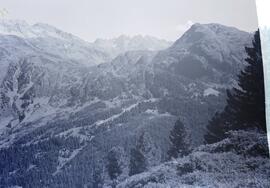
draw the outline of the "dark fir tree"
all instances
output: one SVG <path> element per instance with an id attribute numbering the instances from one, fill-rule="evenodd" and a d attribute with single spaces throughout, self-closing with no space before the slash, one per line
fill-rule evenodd
<path id="1" fill-rule="evenodd" d="M 136 142 L 136 147 L 132 149 L 131 150 L 130 156 L 129 173 L 130 176 L 133 175 L 141 173 L 145 171 L 147 167 L 146 163 L 146 159 L 143 153 L 144 147 L 144 132 L 142 135 L 141 134 L 137 143 Z"/>
<path id="2" fill-rule="evenodd" d="M 207 133 L 204 137 L 205 141 L 205 143 L 214 143 L 224 138 L 229 126 L 226 126 L 226 119 L 225 114 L 224 112 L 220 113 L 217 112 L 208 123 L 207 128 Z"/>
<path id="3" fill-rule="evenodd" d="M 107 166 L 108 173 L 111 179 L 112 180 L 117 179 L 117 178 L 122 172 L 118 159 L 117 153 L 113 150 L 112 150 L 108 153 L 107 157 L 108 161 Z"/>
<path id="4" fill-rule="evenodd" d="M 92 183 L 92 187 L 97 188 L 102 188 L 104 183 L 103 174 L 102 166 L 99 165 L 99 161 L 98 164 L 94 164 L 93 169 L 93 176 L 92 174 L 93 179 Z"/>
<path id="5" fill-rule="evenodd" d="M 170 133 L 170 137 L 169 137 L 171 145 L 167 153 L 169 159 L 180 157 L 185 155 L 188 154 L 189 150 L 189 145 L 187 142 L 187 133 L 184 124 L 179 120 L 177 120 L 173 128 Z"/>
<path id="6" fill-rule="evenodd" d="M 228 98 L 227 102 L 228 104 L 225 110 L 227 114 L 231 116 L 230 121 L 234 129 L 240 129 L 254 127 L 261 129 L 266 131 L 265 105 L 264 79 L 261 46 L 259 31 L 257 31 L 254 36 L 253 45 L 252 47 L 246 47 L 247 56 L 246 61 L 248 64 L 243 71 L 242 70 L 238 77 L 238 82 L 239 88 L 233 88 L 233 90 L 228 92 Z"/>
<path id="7" fill-rule="evenodd" d="M 246 59 L 247 65 L 244 69 L 238 76 L 238 86 L 227 92 L 227 104 L 223 112 L 215 115 L 209 123 L 207 127 L 208 131 L 205 137 L 206 143 L 213 143 L 219 141 L 225 137 L 225 133 L 230 130 L 235 130 L 255 128 L 262 130 L 266 132 L 265 104 L 264 82 L 263 67 L 262 59 L 261 46 L 260 40 L 259 31 L 257 31 L 254 36 L 253 44 L 252 47 L 246 47 L 247 57 Z"/>

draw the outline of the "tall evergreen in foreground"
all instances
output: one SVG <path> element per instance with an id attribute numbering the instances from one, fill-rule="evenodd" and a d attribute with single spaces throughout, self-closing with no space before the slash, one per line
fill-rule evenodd
<path id="1" fill-rule="evenodd" d="M 129 168 L 130 168 L 129 174 L 130 176 L 144 172 L 146 170 L 146 166 L 145 161 L 146 160 L 144 156 L 138 149 L 134 148 L 132 149 L 131 150 L 130 164 Z"/>
<path id="2" fill-rule="evenodd" d="M 253 45 L 252 47 L 246 47 L 247 56 L 246 61 L 248 64 L 243 71 L 239 74 L 238 79 L 238 83 L 240 88 L 235 88 L 231 91 L 228 91 L 228 98 L 227 102 L 226 113 L 231 116 L 231 123 L 234 129 L 241 129 L 253 127 L 256 127 L 266 131 L 265 105 L 264 77 L 263 70 L 262 54 L 261 49 L 261 45 L 259 31 L 257 31 L 254 36 Z"/>
<path id="3" fill-rule="evenodd" d="M 131 148 L 130 154 L 129 175 L 132 175 L 137 174 L 147 170 L 153 166 L 159 165 L 161 161 L 161 150 L 158 146 L 153 140 L 151 135 L 147 132 L 144 129 L 140 134 L 136 141 L 136 145 L 132 150 Z"/>
<path id="4" fill-rule="evenodd" d="M 207 128 L 207 133 L 204 137 L 205 143 L 207 143 L 209 144 L 217 142 L 221 140 L 225 137 L 225 133 L 229 130 L 228 127 L 230 126 L 226 125 L 229 123 L 226 120 L 225 114 L 224 112 L 220 113 L 217 112 L 208 123 Z"/>
<path id="5" fill-rule="evenodd" d="M 257 128 L 265 132 L 266 132 L 265 104 L 264 81 L 263 68 L 261 48 L 261 44 L 260 40 L 259 31 L 257 31 L 254 36 L 253 45 L 252 47 L 245 47 L 248 57 L 244 60 L 248 63 L 244 70 L 239 73 L 238 78 L 238 87 L 234 87 L 231 91 L 227 91 L 227 104 L 223 112 L 215 114 L 215 115 L 209 123 L 207 127 L 208 132 L 205 136 L 206 143 L 213 143 L 219 141 L 225 137 L 225 133 L 230 130 L 239 130 L 244 129 Z"/>
<path id="6" fill-rule="evenodd" d="M 176 158 L 188 154 L 189 150 L 189 146 L 187 142 L 187 133 L 184 124 L 179 120 L 177 120 L 173 128 L 170 133 L 170 137 L 169 137 L 171 145 L 167 153 L 168 157 L 168 159 Z"/>
<path id="7" fill-rule="evenodd" d="M 108 154 L 107 156 L 108 162 L 107 167 L 108 173 L 111 179 L 112 180 L 117 179 L 117 178 L 122 172 L 119 162 L 119 159 L 116 152 L 112 149 Z"/>
<path id="8" fill-rule="evenodd" d="M 145 146 L 144 143 L 144 134 L 145 133 L 141 134 L 137 143 L 136 142 L 136 147 L 131 149 L 130 158 L 130 162 L 129 169 L 130 169 L 129 173 L 130 177 L 132 175 L 138 174 L 143 172 L 147 169 L 146 160 L 146 159 L 143 152 Z"/>

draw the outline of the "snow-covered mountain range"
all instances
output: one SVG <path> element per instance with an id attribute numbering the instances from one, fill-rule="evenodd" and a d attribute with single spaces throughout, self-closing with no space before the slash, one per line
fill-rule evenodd
<path id="1" fill-rule="evenodd" d="M 181 118 L 189 131 L 196 130 L 192 135 L 191 142 L 194 147 L 202 144 L 205 127 L 210 117 L 217 111 L 224 107 L 226 89 L 230 88 L 236 84 L 236 75 L 244 65 L 245 53 L 245 46 L 250 46 L 252 41 L 252 34 L 233 28 L 217 24 L 195 24 L 180 38 L 172 44 L 166 41 L 148 37 L 136 36 L 132 38 L 124 36 L 109 40 L 98 39 L 93 43 L 86 42 L 79 38 L 49 25 L 41 24 L 30 25 L 21 21 L 0 21 L 0 132 L 1 164 L 0 185 L 17 185 L 29 187 L 86 187 L 93 183 L 95 169 L 103 169 L 106 163 L 104 157 L 115 146 L 123 148 L 116 150 L 126 154 L 124 158 L 130 158 L 130 149 L 141 132 L 148 132 L 151 142 L 155 144 L 160 157 L 151 159 L 160 162 L 165 159 L 165 155 L 169 144 L 168 135 L 177 118 Z M 19 157 L 13 158 L 14 153 Z"/>
<path id="2" fill-rule="evenodd" d="M 94 43 L 94 45 L 108 52 L 113 57 L 115 57 L 120 54 L 124 52 L 131 51 L 146 50 L 151 51 L 155 51 L 162 50 L 169 47 L 169 46 L 173 43 L 168 41 L 155 38 L 156 37 L 137 35 L 133 37 L 122 35 L 118 37 L 113 39 L 97 39 Z"/>
<path id="3" fill-rule="evenodd" d="M 90 43 L 86 42 L 79 38 L 71 34 L 62 31 L 52 26 L 45 24 L 40 23 L 32 25 L 28 24 L 24 21 L 10 20 L 0 20 L 0 33 L 7 37 L 6 40 L 14 40 L 21 40 L 27 45 L 24 49 L 29 51 L 35 51 L 35 53 L 49 54 L 60 58 L 66 61 L 71 61 L 83 63 L 90 66 L 105 62 L 110 59 L 107 53 L 96 48 Z M 10 45 L 12 47 L 16 46 L 11 41 Z M 22 49 L 21 47 L 18 49 Z"/>

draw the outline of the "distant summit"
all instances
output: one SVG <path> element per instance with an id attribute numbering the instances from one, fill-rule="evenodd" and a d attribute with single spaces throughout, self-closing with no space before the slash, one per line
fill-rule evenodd
<path id="1" fill-rule="evenodd" d="M 168 41 L 150 36 L 145 35 L 147 36 L 138 35 L 132 36 L 122 35 L 118 37 L 111 39 L 98 39 L 94 42 L 95 46 L 96 46 L 109 52 L 114 57 L 119 54 L 122 53 L 129 51 L 147 50 L 152 51 L 156 51 L 166 49 L 173 43 Z"/>
<path id="2" fill-rule="evenodd" d="M 0 34 L 7 35 L 12 35 L 20 37 L 24 39 L 38 40 L 43 39 L 52 43 L 60 43 L 56 41 L 61 41 L 61 43 L 67 43 L 64 48 L 72 48 L 78 46 L 75 48 L 83 48 L 78 51 L 78 55 L 83 52 L 85 56 L 86 55 L 84 51 L 88 48 L 89 51 L 93 51 L 98 57 L 89 58 L 96 62 L 95 64 L 103 63 L 109 60 L 114 58 L 120 54 L 130 51 L 146 50 L 155 51 L 162 50 L 167 48 L 173 43 L 168 41 L 150 36 L 146 36 L 138 35 L 131 37 L 126 35 L 122 35 L 116 38 L 110 39 L 96 39 L 94 43 L 88 42 L 70 33 L 65 32 L 55 27 L 48 24 L 42 23 L 37 23 L 32 25 L 22 20 L 18 20 L 0 19 Z M 73 57 L 77 60 L 79 58 Z M 58 48 L 62 47 L 60 45 Z"/>

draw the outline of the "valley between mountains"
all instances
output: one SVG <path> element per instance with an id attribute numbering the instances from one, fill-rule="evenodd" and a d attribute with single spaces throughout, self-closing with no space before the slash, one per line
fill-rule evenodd
<path id="1" fill-rule="evenodd" d="M 172 42 L 149 36 L 123 36 L 113 39 L 98 39 L 91 43 L 49 25 L 40 23 L 31 25 L 23 21 L 11 20 L 0 20 L 0 172 L 0 187 L 136 187 L 224 187 L 228 186 L 237 187 L 246 186 L 253 187 L 252 172 L 258 175 L 256 180 L 263 188 L 270 184 L 266 177 L 269 172 L 269 159 L 254 155 L 245 162 L 245 156 L 230 151 L 223 153 L 215 152 L 230 142 L 236 141 L 243 152 L 248 146 L 239 142 L 249 137 L 254 144 L 258 142 L 267 147 L 264 135 L 257 136 L 250 132 L 232 133 L 228 139 L 213 145 L 205 145 L 203 140 L 208 122 L 217 111 L 222 111 L 226 103 L 226 90 L 237 86 L 237 75 L 245 66 L 245 47 L 252 45 L 253 34 L 218 24 L 195 24 L 177 40 Z M 189 156 L 166 162 L 166 154 L 170 145 L 169 134 L 175 123 L 180 117 L 189 135 L 189 143 L 194 150 Z M 132 176 L 129 173 L 130 152 L 142 133 L 147 159 L 146 170 L 142 173 Z M 106 167 L 108 154 L 116 157 L 121 168 L 118 178 L 111 180 Z M 247 165 L 259 165 L 258 169 L 251 172 Z M 240 170 L 239 177 L 232 171 Z M 243 181 L 246 177 L 251 178 L 250 182 Z M 184 172 L 178 169 L 185 168 L 189 170 Z M 227 168 L 219 166 L 227 163 Z"/>

